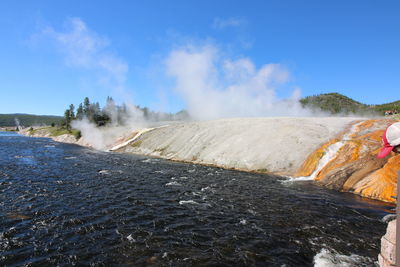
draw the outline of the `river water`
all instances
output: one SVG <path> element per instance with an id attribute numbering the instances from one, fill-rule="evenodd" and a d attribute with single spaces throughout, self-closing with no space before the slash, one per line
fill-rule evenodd
<path id="1" fill-rule="evenodd" d="M 3 132 L 0 136 L 0 266 L 59 266 L 81 265 L 104 266 L 114 265 L 125 266 L 254 266 L 307 266 L 333 264 L 349 264 L 345 266 L 373 266 L 377 260 L 381 236 L 385 233 L 386 225 L 381 220 L 392 208 L 379 201 L 367 201 L 351 194 L 332 191 L 313 185 L 311 181 L 285 183 L 283 177 L 254 174 L 125 154 L 101 152 L 73 145 L 57 143 L 47 138 L 31 138 Z"/>

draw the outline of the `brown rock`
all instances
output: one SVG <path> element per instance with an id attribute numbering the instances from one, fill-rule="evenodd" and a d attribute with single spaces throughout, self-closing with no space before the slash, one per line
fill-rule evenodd
<path id="1" fill-rule="evenodd" d="M 360 162 L 358 161 L 335 169 L 330 172 L 320 180 L 317 183 L 321 185 L 325 186 L 331 189 L 340 190 L 344 187 L 343 186 L 349 177 L 356 171 L 360 169 Z"/>
<path id="2" fill-rule="evenodd" d="M 371 173 L 378 169 L 382 168 L 384 165 L 386 161 L 385 159 L 377 159 L 376 157 L 370 156 L 370 157 L 363 159 L 359 167 L 346 181 L 343 185 L 342 190 L 346 191 L 350 191 L 354 190 L 354 185 Z"/>
<path id="3" fill-rule="evenodd" d="M 397 182 L 397 176 L 400 169 L 400 155 L 390 157 L 383 167 L 374 172 L 370 174 L 366 177 L 358 182 L 354 186 L 354 193 L 367 197 L 389 202 L 395 202 L 394 196 L 396 196 Z"/>
<path id="4" fill-rule="evenodd" d="M 332 189 L 338 190 L 349 191 L 353 191 L 354 189 L 352 186 L 364 178 L 371 173 L 380 168 L 384 165 L 385 161 L 384 159 L 377 159 L 373 156 L 369 156 L 349 163 L 345 165 L 335 169 L 331 171 L 318 182 L 320 184 Z"/>

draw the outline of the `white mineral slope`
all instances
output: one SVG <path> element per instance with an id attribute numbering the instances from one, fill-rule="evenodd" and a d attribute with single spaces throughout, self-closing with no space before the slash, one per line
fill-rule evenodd
<path id="1" fill-rule="evenodd" d="M 51 136 L 51 134 L 46 127 L 42 130 L 37 132 L 38 133 L 32 134 L 30 133 L 29 128 L 21 129 L 18 133 L 22 135 L 34 137 L 43 137 L 50 138 L 57 142 L 73 144 L 76 144 L 82 146 L 89 147 L 93 147 L 81 137 L 78 141 L 72 134 L 65 134 L 57 136 Z"/>
<path id="2" fill-rule="evenodd" d="M 214 165 L 226 168 L 232 168 L 250 171 L 260 170 L 273 173 L 290 175 L 296 171 L 308 156 L 312 152 L 322 144 L 335 137 L 340 133 L 349 128 L 352 123 L 361 120 L 357 118 L 339 117 L 294 118 L 242 118 L 226 119 L 210 121 L 190 122 L 181 123 L 156 129 L 145 133 L 133 142 L 117 151 L 134 153 L 160 157 L 175 160 Z"/>

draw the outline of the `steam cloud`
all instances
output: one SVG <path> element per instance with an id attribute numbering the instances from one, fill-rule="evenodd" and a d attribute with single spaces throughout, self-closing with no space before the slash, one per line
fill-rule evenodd
<path id="1" fill-rule="evenodd" d="M 294 89 L 289 99 L 281 99 L 277 97 L 276 92 L 280 85 L 287 82 L 289 74 L 287 70 L 278 64 L 265 64 L 258 69 L 250 59 L 246 58 L 235 60 L 222 57 L 222 53 L 213 45 L 194 46 L 188 45 L 179 49 L 172 50 L 166 58 L 166 71 L 168 75 L 174 78 L 176 82 L 175 89 L 182 97 L 186 103 L 189 114 L 195 119 L 213 119 L 231 117 L 266 116 L 308 116 L 312 113 L 302 108 L 299 102 L 300 89 Z M 68 66 L 97 72 L 103 84 L 127 98 L 125 85 L 129 67 L 126 62 L 109 51 L 110 41 L 88 28 L 84 21 L 78 18 L 72 18 L 67 21 L 67 31 L 57 31 L 51 27 L 44 29 L 43 34 L 53 40 L 64 55 L 65 61 Z M 83 139 L 94 147 L 100 149 L 104 149 L 108 147 L 120 137 L 146 125 L 142 111 L 131 104 L 127 105 L 128 111 L 123 123 L 115 124 L 99 128 L 86 119 L 73 122 L 72 126 L 82 131 Z M 105 110 L 114 122 L 122 120 L 116 118 L 115 107 L 107 106 Z M 235 21 L 226 22 L 218 20 L 219 26 L 238 25 Z"/>
<path id="2" fill-rule="evenodd" d="M 18 130 L 22 129 L 21 128 L 20 122 L 18 118 L 14 118 L 15 124 Z"/>
<path id="3" fill-rule="evenodd" d="M 99 128 L 87 119 L 77 120 L 73 121 L 71 126 L 81 131 L 84 141 L 98 149 L 106 149 L 120 137 L 130 133 L 134 130 L 145 126 L 143 112 L 134 106 L 129 99 L 125 84 L 129 68 L 128 64 L 123 60 L 109 51 L 110 42 L 106 38 L 101 36 L 87 27 L 86 23 L 79 18 L 72 18 L 67 20 L 67 31 L 58 31 L 51 27 L 46 27 L 43 31 L 43 35 L 49 38 L 55 43 L 64 56 L 66 64 L 71 67 L 79 68 L 88 71 L 93 71 L 97 73 L 101 84 L 112 89 L 117 94 L 122 96 L 127 103 L 127 111 L 124 117 L 117 120 L 117 111 L 115 106 L 108 105 L 105 110 L 112 120 L 112 124 L 105 127 Z"/>
<path id="4" fill-rule="evenodd" d="M 186 103 L 188 111 L 193 118 L 200 119 L 213 119 L 231 117 L 270 116 L 310 116 L 311 112 L 301 107 L 299 102 L 300 90 L 294 89 L 289 99 L 279 99 L 276 94 L 277 86 L 287 82 L 289 74 L 283 67 L 277 64 L 266 64 L 257 69 L 252 61 L 247 58 L 235 60 L 221 58 L 221 54 L 217 48 L 209 45 L 203 46 L 188 46 L 172 51 L 166 61 L 167 74 L 176 80 L 175 90 L 182 96 Z"/>
<path id="5" fill-rule="evenodd" d="M 72 121 L 71 126 L 76 129 L 80 130 L 83 138 L 84 142 L 89 143 L 93 148 L 104 150 L 111 148 L 118 139 L 122 139 L 131 134 L 134 130 L 147 127 L 148 123 L 145 121 L 142 111 L 131 105 L 126 105 L 126 112 L 119 112 L 117 106 L 112 102 L 108 102 L 104 110 L 111 119 L 111 124 L 109 124 L 100 128 L 95 124 L 84 117 L 83 119 Z"/>

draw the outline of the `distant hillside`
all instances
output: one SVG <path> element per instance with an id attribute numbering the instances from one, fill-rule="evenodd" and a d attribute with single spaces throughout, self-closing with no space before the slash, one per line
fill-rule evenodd
<path id="1" fill-rule="evenodd" d="M 0 114 L 0 126 L 16 126 L 16 121 L 20 121 L 19 122 L 20 125 L 25 127 L 37 125 L 51 125 L 52 123 L 56 124 L 60 124 L 64 117 L 58 116 L 37 115 L 25 114 Z"/>
<path id="2" fill-rule="evenodd" d="M 395 101 L 390 103 L 378 105 L 373 106 L 373 107 L 376 111 L 381 113 L 383 114 L 386 112 L 384 111 L 393 110 L 391 111 L 397 110 L 395 111 L 400 112 L 400 99 L 399 101 Z"/>
<path id="3" fill-rule="evenodd" d="M 337 93 L 330 93 L 326 94 L 323 94 L 311 96 L 306 97 L 300 100 L 303 107 L 307 107 L 313 109 L 317 111 L 320 110 L 334 114 L 367 114 L 384 115 L 385 111 L 394 110 L 400 111 L 400 101 L 397 101 L 390 103 L 378 105 L 369 105 L 361 103 L 341 94 Z"/>

